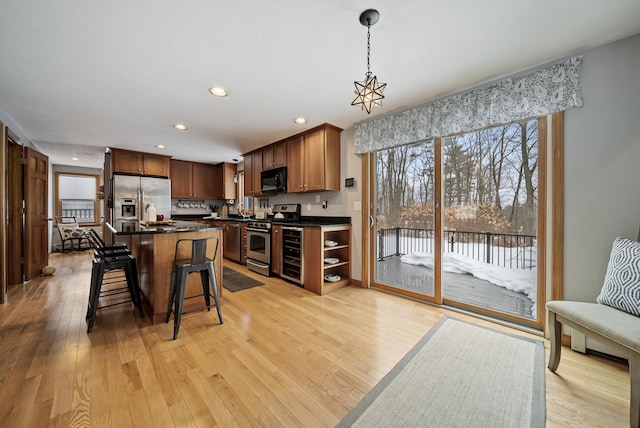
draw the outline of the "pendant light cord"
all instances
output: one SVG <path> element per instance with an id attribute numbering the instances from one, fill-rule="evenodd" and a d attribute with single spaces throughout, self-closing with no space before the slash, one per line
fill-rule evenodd
<path id="1" fill-rule="evenodd" d="M 366 74 L 367 79 L 371 76 L 370 67 L 370 26 L 371 26 L 370 22 L 370 18 L 367 18 L 367 70 L 368 70 Z"/>

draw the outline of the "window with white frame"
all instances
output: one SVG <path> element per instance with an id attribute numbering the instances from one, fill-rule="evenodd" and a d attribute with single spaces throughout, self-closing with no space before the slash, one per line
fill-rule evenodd
<path id="1" fill-rule="evenodd" d="M 56 173 L 57 198 L 56 203 L 56 215 L 66 217 L 75 217 L 77 222 L 81 224 L 95 224 L 99 222 L 98 198 L 97 196 L 98 192 L 99 178 L 97 175 L 88 175 L 68 173 Z"/>

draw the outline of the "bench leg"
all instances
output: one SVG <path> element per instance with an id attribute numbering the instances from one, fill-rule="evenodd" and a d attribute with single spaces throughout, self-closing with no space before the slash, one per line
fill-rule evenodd
<path id="1" fill-rule="evenodd" d="M 631 351 L 629 357 L 630 391 L 630 428 L 640 428 L 640 354 Z"/>
<path id="2" fill-rule="evenodd" d="M 548 322 L 550 337 L 550 352 L 548 368 L 554 372 L 556 371 L 560 361 L 561 351 L 562 329 L 562 324 L 558 321 L 557 321 L 555 312 L 549 310 L 548 317 Z"/>

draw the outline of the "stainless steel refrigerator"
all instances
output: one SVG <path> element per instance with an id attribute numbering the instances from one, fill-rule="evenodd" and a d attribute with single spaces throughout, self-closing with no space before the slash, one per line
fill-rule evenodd
<path id="1" fill-rule="evenodd" d="M 151 204 L 155 206 L 157 215 L 163 215 L 166 220 L 171 219 L 171 179 L 120 175 L 113 175 L 113 212 L 112 219 L 115 221 L 130 221 L 145 220 L 145 207 Z"/>

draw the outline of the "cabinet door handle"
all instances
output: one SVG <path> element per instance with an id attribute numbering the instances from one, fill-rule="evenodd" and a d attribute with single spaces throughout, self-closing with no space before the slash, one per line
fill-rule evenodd
<path id="1" fill-rule="evenodd" d="M 369 228 L 373 228 L 374 224 L 374 220 L 375 220 L 373 216 L 374 215 L 369 215 Z"/>

